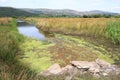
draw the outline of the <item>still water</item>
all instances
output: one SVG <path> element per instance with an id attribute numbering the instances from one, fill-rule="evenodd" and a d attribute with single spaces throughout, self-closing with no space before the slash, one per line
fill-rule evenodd
<path id="1" fill-rule="evenodd" d="M 30 37 L 41 40 L 45 40 L 45 36 L 41 33 L 39 31 L 36 27 L 35 25 L 24 22 L 26 21 L 19 20 L 17 21 L 18 25 L 18 29 L 19 33 L 20 33 L 27 37 Z"/>

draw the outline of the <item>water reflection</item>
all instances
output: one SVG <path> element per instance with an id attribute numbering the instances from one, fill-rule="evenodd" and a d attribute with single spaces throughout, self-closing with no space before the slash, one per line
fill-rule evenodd
<path id="1" fill-rule="evenodd" d="M 18 29 L 19 33 L 23 34 L 25 36 L 35 38 L 41 40 L 45 40 L 45 36 L 41 33 L 39 31 L 35 26 L 27 23 L 23 21 L 19 21 L 21 20 L 17 21 L 18 23 Z"/>

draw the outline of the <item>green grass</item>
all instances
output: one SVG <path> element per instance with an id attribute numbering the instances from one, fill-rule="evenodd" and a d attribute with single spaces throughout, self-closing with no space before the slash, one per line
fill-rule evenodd
<path id="1" fill-rule="evenodd" d="M 20 40 L 21 42 L 22 35 L 18 34 L 16 27 L 15 29 L 16 25 L 15 20 L 13 20 L 8 24 L 10 25 L 6 27 L 5 25 L 0 27 L 0 58 L 4 60 L 8 60 L 9 61 L 10 59 L 10 63 L 12 59 L 13 60 L 16 55 L 16 54 L 19 49 L 19 46 L 18 48 L 19 44 Z M 7 23 L 6 25 L 8 25 Z"/>
<path id="2" fill-rule="evenodd" d="M 120 21 L 114 20 L 109 22 L 108 22 L 106 30 L 106 36 L 111 39 L 113 43 L 118 44 L 120 44 Z"/>

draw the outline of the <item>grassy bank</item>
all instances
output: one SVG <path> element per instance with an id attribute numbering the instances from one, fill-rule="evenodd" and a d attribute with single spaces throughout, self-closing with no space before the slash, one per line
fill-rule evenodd
<path id="1" fill-rule="evenodd" d="M 5 24 L 1 23 L 0 26 L 0 56 L 2 60 L 8 60 L 8 61 L 13 59 L 15 56 L 18 50 L 18 45 L 21 39 L 20 38 L 19 36 L 18 38 L 19 35 L 16 28 L 16 24 L 15 20 L 10 19 L 12 20 L 8 21 L 8 23 L 5 22 Z"/>
<path id="2" fill-rule="evenodd" d="M 22 64 L 20 64 L 17 57 L 15 56 L 20 55 L 21 55 L 20 51 L 20 47 L 19 46 L 24 39 L 24 37 L 18 33 L 16 25 L 16 20 L 12 19 L 4 18 L 6 19 L 1 18 L 3 19 L 0 19 L 1 20 L 0 27 L 0 80 L 33 80 L 34 72 L 33 72 L 28 68 Z M 4 24 L 4 20 L 6 21 Z"/>

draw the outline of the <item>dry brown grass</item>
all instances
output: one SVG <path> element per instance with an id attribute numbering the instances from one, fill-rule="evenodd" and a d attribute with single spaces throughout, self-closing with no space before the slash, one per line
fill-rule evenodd
<path id="1" fill-rule="evenodd" d="M 12 19 L 13 18 L 9 18 L 5 17 L 7 18 L 0 18 L 0 25 L 8 24 Z"/>
<path id="2" fill-rule="evenodd" d="M 51 32 L 63 33 L 64 34 L 80 35 L 92 35 L 96 36 L 100 35 L 104 35 L 104 32 L 106 28 L 107 22 L 109 22 L 111 20 L 120 20 L 120 19 L 110 18 L 28 18 L 27 20 L 31 21 L 35 21 L 37 26 L 40 30 Z"/>

